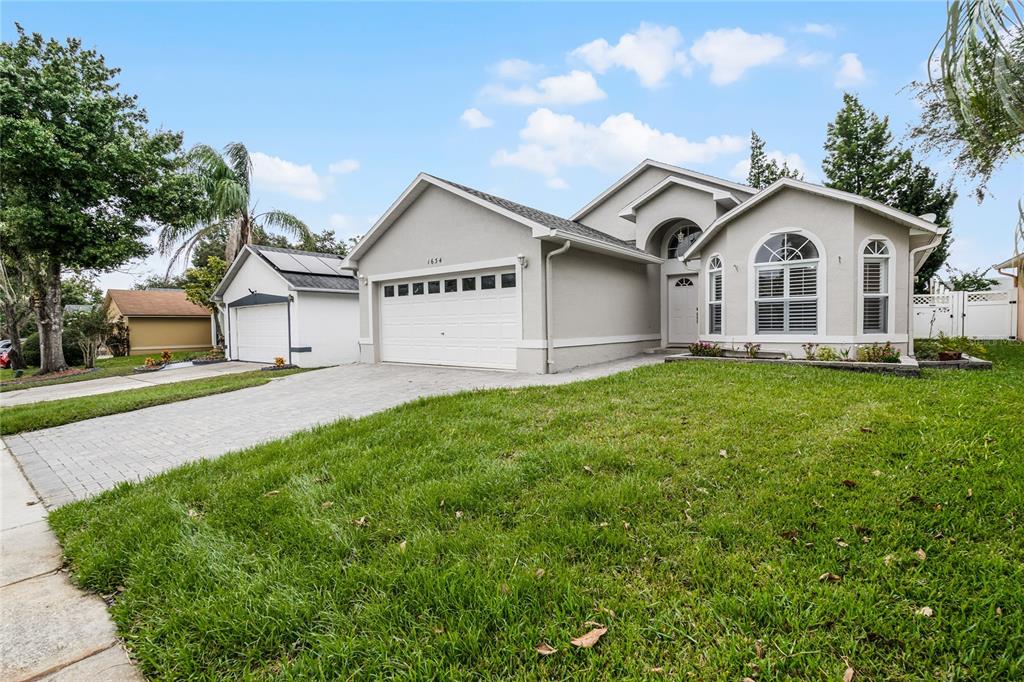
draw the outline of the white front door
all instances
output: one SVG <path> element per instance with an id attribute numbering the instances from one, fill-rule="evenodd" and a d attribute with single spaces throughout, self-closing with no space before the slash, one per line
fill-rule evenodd
<path id="1" fill-rule="evenodd" d="M 699 304 L 697 275 L 671 276 L 667 279 L 668 320 L 669 329 L 668 338 L 669 345 L 676 345 L 693 343 L 697 340 L 699 327 L 698 320 Z"/>
<path id="2" fill-rule="evenodd" d="M 235 340 L 235 360 L 271 363 L 278 357 L 283 357 L 287 363 L 289 355 L 288 316 L 288 305 L 284 303 L 268 304 L 233 308 L 234 316 L 232 334 Z"/>
<path id="3" fill-rule="evenodd" d="M 490 271 L 464 272 L 384 282 L 380 287 L 380 356 L 382 361 L 393 362 L 515 369 L 517 349 L 521 337 L 520 286 L 514 268 Z"/>

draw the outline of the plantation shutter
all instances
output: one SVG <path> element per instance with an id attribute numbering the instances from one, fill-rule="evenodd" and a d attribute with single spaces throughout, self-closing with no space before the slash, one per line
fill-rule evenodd
<path id="1" fill-rule="evenodd" d="M 887 261 L 882 259 L 865 259 L 863 263 L 863 333 L 883 333 L 887 332 L 888 312 Z"/>
<path id="2" fill-rule="evenodd" d="M 711 301 L 709 305 L 709 333 L 714 334 L 722 334 L 722 309 L 723 287 L 723 280 L 722 271 L 711 273 L 710 285 L 711 285 L 710 295 Z"/>

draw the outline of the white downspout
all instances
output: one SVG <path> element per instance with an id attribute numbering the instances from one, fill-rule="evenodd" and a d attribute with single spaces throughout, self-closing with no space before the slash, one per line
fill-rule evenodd
<path id="1" fill-rule="evenodd" d="M 545 324 L 546 346 L 545 373 L 552 373 L 552 367 L 554 363 L 553 316 L 553 299 L 552 290 L 553 286 L 552 267 L 552 258 L 565 253 L 571 248 L 571 242 L 567 239 L 562 246 L 555 250 L 548 253 L 546 259 L 545 276 L 546 280 L 545 293 Z"/>
<path id="2" fill-rule="evenodd" d="M 926 250 L 932 250 L 938 246 L 948 229 L 942 229 L 930 243 L 910 250 L 909 255 L 909 276 L 907 321 L 908 329 L 908 356 L 914 356 L 914 314 L 913 310 L 914 284 L 916 277 L 915 256 L 919 253 Z M 922 266 L 925 259 L 922 259 Z"/>

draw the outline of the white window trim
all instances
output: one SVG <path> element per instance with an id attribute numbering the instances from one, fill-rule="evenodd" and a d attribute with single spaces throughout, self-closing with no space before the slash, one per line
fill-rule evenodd
<path id="1" fill-rule="evenodd" d="M 704 302 L 707 312 L 706 334 L 712 337 L 719 338 L 725 336 L 726 328 L 725 280 L 724 276 L 725 268 L 725 262 L 720 253 L 713 253 L 707 259 L 706 273 L 705 300 Z M 713 279 L 712 274 L 715 272 L 720 273 L 722 285 L 722 296 L 718 303 L 721 310 L 721 331 L 715 334 L 711 330 L 711 323 L 710 304 L 716 301 L 712 301 L 712 293 Z M 713 271 L 711 268 L 711 262 L 716 258 L 718 258 L 722 268 Z"/>
<path id="2" fill-rule="evenodd" d="M 828 257 L 822 241 L 817 235 L 805 229 L 792 227 L 773 230 L 764 234 L 755 243 L 748 255 L 747 312 L 747 334 L 754 339 L 775 336 L 782 336 L 792 339 L 825 337 L 827 333 L 826 326 L 827 322 L 827 291 L 826 286 Z M 816 333 L 756 334 L 756 310 L 757 272 L 759 268 L 755 258 L 762 245 L 771 237 L 786 233 L 794 233 L 808 238 L 818 251 L 819 259 L 809 259 L 805 261 L 792 261 L 796 263 L 815 263 L 817 267 L 817 328 Z M 778 263 L 759 264 L 763 267 L 779 266 Z"/>
<path id="3" fill-rule="evenodd" d="M 873 340 L 878 337 L 885 337 L 891 335 L 895 324 L 895 298 L 894 292 L 895 282 L 895 249 L 892 240 L 885 236 L 876 234 L 866 237 L 860 244 L 858 248 L 857 293 L 857 318 L 856 335 Z M 883 241 L 889 249 L 887 275 L 887 325 L 888 332 L 864 332 L 864 265 L 866 258 L 878 258 L 874 256 L 865 256 L 864 251 L 870 241 Z"/>

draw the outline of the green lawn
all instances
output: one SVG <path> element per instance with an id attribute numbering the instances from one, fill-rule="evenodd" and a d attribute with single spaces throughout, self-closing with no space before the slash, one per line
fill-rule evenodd
<path id="1" fill-rule="evenodd" d="M 201 462 L 55 510 L 50 517 L 78 583 L 102 593 L 120 592 L 111 610 L 121 635 L 146 674 L 158 678 L 628 679 L 840 679 L 849 664 L 859 679 L 1022 679 L 1024 665 L 1024 345 L 992 344 L 992 372 L 928 371 L 919 380 L 799 367 L 690 362 L 645 367 L 622 375 L 568 386 L 481 392 L 422 400 L 370 417 L 338 423 L 211 461 Z M 577 651 L 569 642 L 592 628 L 591 621 L 609 628 L 595 648 Z M 543 642 L 558 650 L 546 658 L 534 651 Z"/>
<path id="2" fill-rule="evenodd" d="M 259 370 L 204 379 L 199 379 L 83 397 L 50 401 L 0 408 L 0 435 L 5 435 L 48 428 L 92 418 L 136 410 L 148 407 L 261 385 L 282 376 L 306 370 L 294 369 L 269 372 Z"/>
<path id="3" fill-rule="evenodd" d="M 96 370 L 88 373 L 57 378 L 50 380 L 38 379 L 15 384 L 0 385 L 0 392 L 12 391 L 41 386 L 67 383 L 132 374 L 133 368 L 143 365 L 146 356 L 127 356 L 101 359 L 96 361 Z M 14 369 L 0 369 L 0 382 L 12 381 L 14 377 Z M 172 361 L 180 361 L 198 354 L 194 352 L 179 352 L 172 354 Z M 26 368 L 23 376 L 31 377 L 38 371 L 37 367 Z M 159 352 L 152 355 L 159 358 Z"/>

